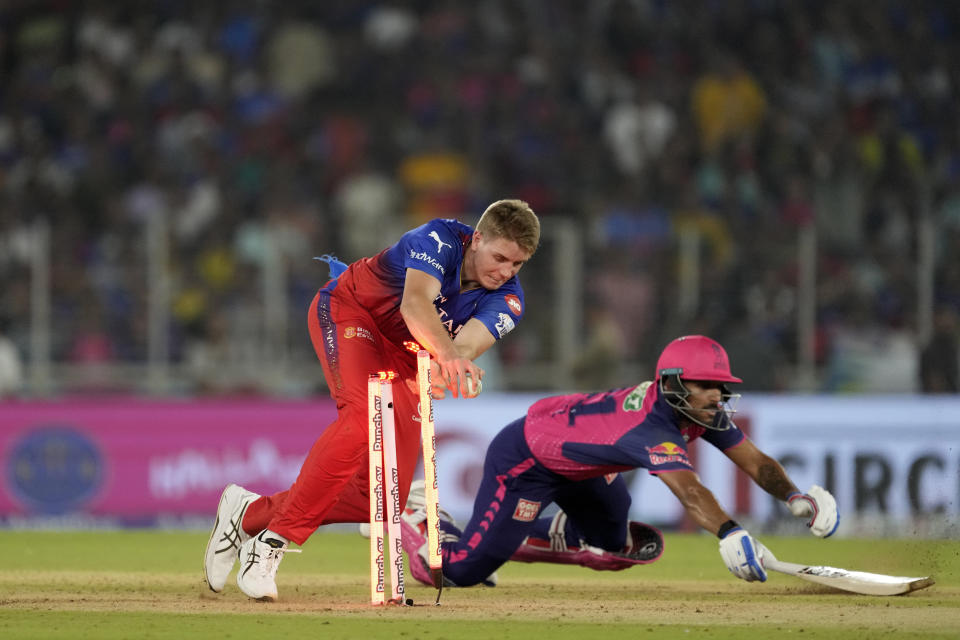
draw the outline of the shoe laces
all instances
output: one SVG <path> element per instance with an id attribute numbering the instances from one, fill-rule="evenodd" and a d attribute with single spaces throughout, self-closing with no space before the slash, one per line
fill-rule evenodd
<path id="1" fill-rule="evenodd" d="M 301 553 L 303 550 L 295 549 L 289 549 L 286 543 L 279 547 L 275 547 L 264 541 L 258 539 L 252 547 L 248 554 L 247 562 L 248 570 L 256 566 L 262 576 L 272 580 L 275 576 L 278 570 L 280 561 L 285 553 Z M 257 545 L 264 545 L 267 549 L 262 554 L 258 552 Z"/>
<path id="2" fill-rule="evenodd" d="M 286 552 L 295 553 L 300 553 L 302 550 L 288 549 L 284 547 L 276 548 L 271 547 L 264 558 L 263 565 L 263 574 L 271 579 L 275 577 L 281 560 L 283 556 Z"/>

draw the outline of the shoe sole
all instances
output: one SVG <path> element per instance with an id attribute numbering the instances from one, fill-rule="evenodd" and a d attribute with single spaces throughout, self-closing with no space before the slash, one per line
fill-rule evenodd
<path id="1" fill-rule="evenodd" d="M 216 520 L 209 536 L 205 551 L 203 562 L 203 573 L 205 581 L 209 589 L 215 593 L 223 591 L 214 589 L 209 580 L 207 569 L 207 559 L 211 552 L 211 547 L 216 543 L 214 542 L 220 523 L 220 513 L 227 498 L 227 492 L 234 484 L 228 484 L 223 491 L 218 503 Z"/>
<path id="2" fill-rule="evenodd" d="M 257 598 L 250 598 L 256 602 L 260 602 L 271 603 L 277 601 L 277 596 L 264 596 Z"/>

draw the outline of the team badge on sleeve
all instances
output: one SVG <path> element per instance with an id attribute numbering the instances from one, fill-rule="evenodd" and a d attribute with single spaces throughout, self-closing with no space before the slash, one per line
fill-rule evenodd
<path id="1" fill-rule="evenodd" d="M 643 402 L 646 392 L 652 383 L 649 381 L 645 381 L 633 389 L 624 399 L 622 407 L 624 411 L 641 411 Z"/>
<path id="2" fill-rule="evenodd" d="M 495 325 L 499 337 L 501 338 L 514 329 L 515 323 L 509 315 L 505 313 L 498 313 L 498 320 Z"/>

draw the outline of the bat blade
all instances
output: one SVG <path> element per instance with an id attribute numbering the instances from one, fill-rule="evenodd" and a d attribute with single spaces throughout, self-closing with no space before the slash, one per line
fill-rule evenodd
<path id="1" fill-rule="evenodd" d="M 797 564 L 778 560 L 770 555 L 764 557 L 764 568 L 835 588 L 859 594 L 884 596 L 899 595 L 926 588 L 934 584 L 932 577 L 913 577 L 893 576 L 825 566 Z"/>

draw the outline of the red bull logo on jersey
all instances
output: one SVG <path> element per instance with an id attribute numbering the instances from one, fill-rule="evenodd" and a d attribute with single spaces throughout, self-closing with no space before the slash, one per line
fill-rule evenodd
<path id="1" fill-rule="evenodd" d="M 504 297 L 505 301 L 513 314 L 519 316 L 522 314 L 522 305 L 520 301 L 519 297 L 513 294 L 509 294 Z"/>
<path id="2" fill-rule="evenodd" d="M 651 460 L 652 464 L 657 465 L 672 463 L 678 463 L 692 466 L 687 456 L 686 450 L 682 447 L 672 442 L 664 442 L 650 447 L 645 447 Z"/>

